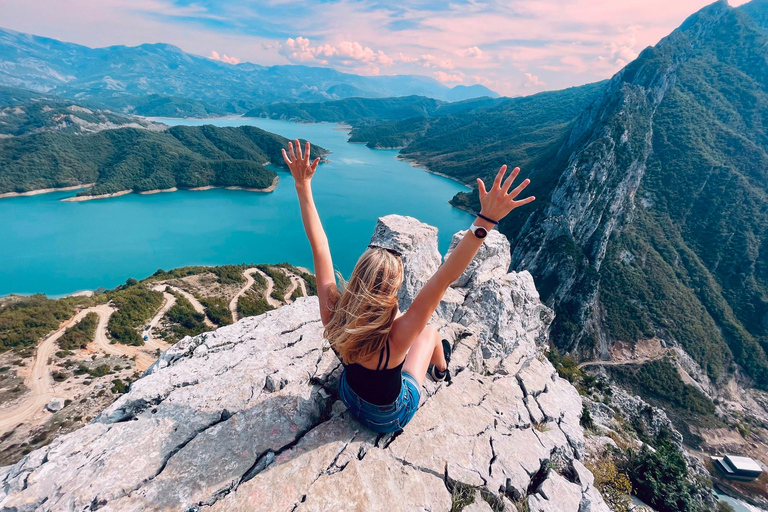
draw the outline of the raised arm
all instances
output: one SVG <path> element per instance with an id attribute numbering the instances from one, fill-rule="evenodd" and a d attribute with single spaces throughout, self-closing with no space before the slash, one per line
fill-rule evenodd
<path id="1" fill-rule="evenodd" d="M 475 256 L 483 241 L 468 230 L 443 264 L 421 290 L 405 314 L 396 320 L 390 334 L 390 340 L 402 351 L 407 350 L 426 325 L 451 283 L 458 279 Z M 487 191 L 482 180 L 478 178 L 478 188 L 480 199 L 482 216 L 498 221 L 514 209 L 534 201 L 533 196 L 517 201 L 515 199 L 531 181 L 527 179 L 512 191 L 508 192 L 520 170 L 516 167 L 502 184 L 507 167 L 505 164 L 499 170 L 490 191 Z M 494 224 L 478 216 L 474 223 L 490 232 Z"/>
<path id="2" fill-rule="evenodd" d="M 304 228 L 312 250 L 321 318 L 324 325 L 330 321 L 332 303 L 337 292 L 332 260 L 327 237 L 324 230 L 312 196 L 311 180 L 317 168 L 320 158 L 310 162 L 310 143 L 306 142 L 305 150 L 303 154 L 298 139 L 293 143 L 289 142 L 288 152 L 282 150 L 283 156 L 295 181 L 295 185 L 299 200 Z"/>

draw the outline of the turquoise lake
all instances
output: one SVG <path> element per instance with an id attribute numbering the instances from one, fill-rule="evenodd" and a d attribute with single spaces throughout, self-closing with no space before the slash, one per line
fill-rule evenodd
<path id="1" fill-rule="evenodd" d="M 131 194 L 114 198 L 75 203 L 59 201 L 77 192 L 58 192 L 33 196 L 0 199 L 0 295 L 42 293 L 54 296 L 100 287 L 111 288 L 131 277 L 144 278 L 157 270 L 192 265 L 287 262 L 312 268 L 310 248 L 303 231 L 298 204 L 290 173 L 279 171 L 280 184 L 274 192 L 262 193 L 216 189 L 204 191 L 183 191 L 145 195 Z M 314 179 L 315 200 L 329 238 L 336 268 L 347 276 L 366 247 L 378 217 L 393 213 L 412 216 L 439 228 L 440 250 L 445 251 L 454 232 L 467 228 L 473 217 L 449 205 L 448 200 L 458 191 L 468 190 L 457 182 L 415 168 L 395 158 L 396 150 L 371 150 L 364 145 L 347 143 L 347 133 L 332 124 L 301 124 L 265 119 L 234 118 L 213 120 L 162 119 L 167 124 L 214 124 L 218 126 L 253 125 L 290 138 L 304 138 L 331 151 L 329 163 L 321 164 Z"/>

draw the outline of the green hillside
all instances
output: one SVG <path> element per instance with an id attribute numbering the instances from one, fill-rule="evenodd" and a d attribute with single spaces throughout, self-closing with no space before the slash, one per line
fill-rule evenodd
<path id="1" fill-rule="evenodd" d="M 382 146 L 403 146 L 402 156 L 471 184 L 477 176 L 487 177 L 503 163 L 518 165 L 534 180 L 528 191 L 539 198 L 531 207 L 514 212 L 500 227 L 513 243 L 513 268 L 532 271 L 543 298 L 558 312 L 551 336 L 557 345 L 588 358 L 607 355 L 612 340 L 635 341 L 655 336 L 686 349 L 712 379 L 722 378 L 738 364 L 763 388 L 768 388 L 768 66 L 768 1 L 756 0 L 737 9 L 719 1 L 689 18 L 682 26 L 607 82 L 511 100 L 498 105 L 457 114 L 388 122 L 354 129 L 351 138 Z M 476 193 L 458 195 L 452 202 L 467 209 L 477 208 Z"/>
<path id="2" fill-rule="evenodd" d="M 86 183 L 96 183 L 93 187 L 80 193 L 84 195 L 98 195 L 126 190 L 141 191 L 179 187 L 187 188 L 207 186 L 238 186 L 252 188 L 266 188 L 272 184 L 277 174 L 264 167 L 267 162 L 285 168 L 280 150 L 287 145 L 287 139 L 251 126 L 221 128 L 206 125 L 198 127 L 178 126 L 162 132 L 131 128 L 108 130 L 86 135 L 60 132 L 51 132 L 0 139 L 0 192 L 19 192 L 52 187 L 62 187 Z M 319 156 L 327 153 L 321 148 L 314 148 Z"/>

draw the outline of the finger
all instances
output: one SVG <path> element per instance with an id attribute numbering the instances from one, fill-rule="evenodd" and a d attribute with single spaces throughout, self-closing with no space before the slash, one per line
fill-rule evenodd
<path id="1" fill-rule="evenodd" d="M 526 179 L 508 195 L 513 199 L 518 195 L 530 184 L 530 180 Z"/>
<path id="2" fill-rule="evenodd" d="M 512 184 L 518 175 L 520 171 L 520 167 L 516 167 L 504 182 L 502 187 L 502 191 L 505 193 L 509 190 Z"/>
<path id="3" fill-rule="evenodd" d="M 487 191 L 483 181 L 479 178 L 477 178 L 478 188 L 479 194 L 481 198 L 485 196 L 487 193 Z"/>
<path id="4" fill-rule="evenodd" d="M 296 158 L 292 142 L 289 142 L 289 156 L 292 161 L 295 161 L 296 159 Z"/>
<path id="5" fill-rule="evenodd" d="M 307 162 L 311 161 L 310 160 L 310 143 L 307 141 L 305 145 L 305 152 L 304 157 Z"/>
<path id="6" fill-rule="evenodd" d="M 535 198 L 534 196 L 530 196 L 526 198 L 518 201 L 513 201 L 513 207 L 515 208 L 532 202 L 536 199 Z"/>
<path id="7" fill-rule="evenodd" d="M 320 160 L 320 158 L 318 157 L 312 162 L 311 167 L 312 171 L 315 171 Z"/>
<path id="8" fill-rule="evenodd" d="M 298 159 L 303 159 L 300 143 L 298 139 L 296 139 L 296 151 Z"/>
<path id="9" fill-rule="evenodd" d="M 503 177 L 505 172 L 506 172 L 507 167 L 506 165 L 502 165 L 499 170 L 497 174 L 493 183 L 493 187 L 494 189 L 499 188 Z"/>
<path id="10" fill-rule="evenodd" d="M 286 164 L 290 165 L 292 163 L 289 159 L 288 157 L 285 149 L 282 149 L 282 154 Z"/>

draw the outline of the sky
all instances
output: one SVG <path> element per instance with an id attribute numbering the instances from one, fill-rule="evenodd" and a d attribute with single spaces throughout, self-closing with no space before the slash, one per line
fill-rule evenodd
<path id="1" fill-rule="evenodd" d="M 578 85 L 608 78 L 637 56 L 642 49 L 654 44 L 682 23 L 685 18 L 711 2 L 707 0 L 452 0 L 297 0 L 0 0 L 0 27 L 96 47 L 161 42 L 174 44 L 185 51 L 228 63 L 251 62 L 265 65 L 298 64 L 329 67 L 362 75 L 418 74 L 430 76 L 449 86 L 482 84 L 503 95 L 514 96 Z M 742 5 L 747 0 L 729 0 L 732 6 Z"/>

